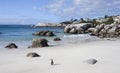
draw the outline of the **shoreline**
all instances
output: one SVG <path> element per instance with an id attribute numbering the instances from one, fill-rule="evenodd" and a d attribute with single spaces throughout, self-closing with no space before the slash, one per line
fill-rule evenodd
<path id="1" fill-rule="evenodd" d="M 64 35 L 60 37 L 61 39 L 61 41 L 54 41 L 54 38 L 56 37 L 51 37 L 47 38 L 47 37 L 44 38 L 48 40 L 48 44 L 51 46 L 59 46 L 73 44 L 79 44 L 93 41 L 98 41 L 102 39 L 92 36 L 91 36 L 87 34 L 80 34 L 76 35 L 75 34 L 71 35 Z M 21 40 L 17 41 L 1 41 L 0 44 L 1 44 L 0 47 L 3 48 L 10 43 L 15 43 L 15 44 L 19 46 L 17 47 L 26 48 L 32 44 L 32 40 L 26 40 L 22 41 L 24 40 L 20 41 Z"/>

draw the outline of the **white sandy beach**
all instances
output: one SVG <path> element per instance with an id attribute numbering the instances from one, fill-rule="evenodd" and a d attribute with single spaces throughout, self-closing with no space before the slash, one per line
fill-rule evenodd
<path id="1" fill-rule="evenodd" d="M 100 41 L 96 41 L 85 43 L 74 44 L 70 44 L 59 46 L 47 47 L 41 48 L 37 48 L 31 49 L 19 47 L 18 49 L 6 49 L 1 47 L 2 49 L 0 52 L 0 73 L 120 73 L 120 56 L 119 58 L 120 52 L 120 40 L 104 40 Z M 30 52 L 37 52 L 41 57 L 34 58 L 26 57 L 26 54 Z M 95 65 L 91 65 L 85 62 L 87 59 L 91 59 L 92 58 L 97 59 L 98 61 Z M 52 66 L 50 64 L 50 60 L 52 57 L 56 65 Z"/>
<path id="2" fill-rule="evenodd" d="M 120 17 L 120 0 L 0 0 L 0 73 L 120 73 Z"/>

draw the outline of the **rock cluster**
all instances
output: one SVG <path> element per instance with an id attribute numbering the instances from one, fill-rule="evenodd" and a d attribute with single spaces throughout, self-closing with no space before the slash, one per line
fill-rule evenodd
<path id="1" fill-rule="evenodd" d="M 19 47 L 17 45 L 13 43 L 9 43 L 6 47 L 5 45 L 5 48 L 10 48 L 8 49 L 17 48 Z"/>
<path id="2" fill-rule="evenodd" d="M 44 47 L 48 47 L 49 46 L 47 42 L 49 41 L 45 39 L 35 38 L 37 39 L 33 39 L 32 41 L 32 45 L 27 48 L 33 48 Z"/>
<path id="3" fill-rule="evenodd" d="M 33 35 L 38 36 L 55 36 L 55 34 L 51 31 L 41 31 L 33 33 Z"/>
<path id="4" fill-rule="evenodd" d="M 107 25 L 103 24 L 99 24 L 101 25 L 98 25 L 92 30 L 91 35 L 97 36 L 103 38 L 107 38 L 120 37 L 120 25 L 118 24 L 111 24 Z"/>
<path id="5" fill-rule="evenodd" d="M 73 23 L 71 27 L 71 25 L 65 27 L 64 30 L 65 33 L 76 34 L 90 33 L 91 35 L 96 36 L 102 38 L 107 38 L 120 37 L 120 24 L 112 23 L 114 24 L 102 24 L 94 26 L 91 24 L 86 24 L 82 25 L 81 23 L 81 26 L 77 25 L 73 26 L 75 25 Z"/>
<path id="6" fill-rule="evenodd" d="M 87 31 L 88 29 L 93 27 L 93 24 L 89 23 L 82 23 L 78 24 L 74 24 L 68 25 L 64 28 L 64 32 L 67 33 L 74 34 L 78 34 L 87 33 Z"/>

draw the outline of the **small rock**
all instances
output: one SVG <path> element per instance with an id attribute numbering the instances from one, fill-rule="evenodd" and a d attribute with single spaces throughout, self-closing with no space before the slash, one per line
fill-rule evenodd
<path id="1" fill-rule="evenodd" d="M 27 54 L 27 57 L 40 57 L 40 55 L 34 52 L 31 52 Z"/>
<path id="2" fill-rule="evenodd" d="M 112 40 L 108 38 L 107 40 Z"/>
<path id="3" fill-rule="evenodd" d="M 93 65 L 97 63 L 98 61 L 95 59 L 88 59 L 86 62 L 89 64 Z"/>
<path id="4" fill-rule="evenodd" d="M 14 48 L 18 48 L 18 46 L 17 45 L 13 43 L 9 43 L 6 47 L 5 45 L 5 48 L 10 48 L 8 49 Z"/>
<path id="5" fill-rule="evenodd" d="M 62 40 L 58 37 L 53 40 L 55 41 L 60 41 Z"/>

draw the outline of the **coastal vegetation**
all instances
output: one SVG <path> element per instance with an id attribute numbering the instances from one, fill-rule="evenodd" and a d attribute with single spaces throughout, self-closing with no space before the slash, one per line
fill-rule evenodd
<path id="1" fill-rule="evenodd" d="M 96 25 L 100 24 L 104 24 L 102 23 L 106 24 L 110 24 L 114 22 L 114 17 L 117 17 L 115 16 L 111 16 L 105 15 L 105 16 L 101 18 L 102 17 L 98 18 L 91 19 L 89 18 L 85 18 L 75 19 L 71 19 L 67 21 L 61 22 L 59 23 L 62 24 L 66 25 L 69 24 L 73 24 L 86 23 L 91 23 Z"/>

